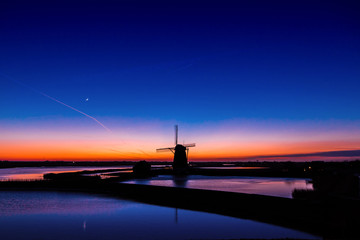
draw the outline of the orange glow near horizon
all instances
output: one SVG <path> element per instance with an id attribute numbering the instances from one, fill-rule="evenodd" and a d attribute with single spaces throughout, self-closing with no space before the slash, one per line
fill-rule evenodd
<path id="1" fill-rule="evenodd" d="M 155 151 L 157 144 L 149 145 L 141 144 L 143 149 L 139 149 L 133 144 L 127 144 L 127 147 L 107 147 L 115 144 L 113 142 L 81 141 L 38 141 L 34 142 L 28 141 L 22 142 L 1 142 L 0 155 L 2 160 L 70 160 L 78 161 L 85 160 L 91 161 L 104 160 L 155 160 L 172 161 L 172 153 L 157 153 Z M 189 160 L 220 159 L 242 159 L 265 156 L 314 153 L 323 151 L 348 150 L 336 148 L 345 145 L 355 150 L 358 145 L 359 147 L 359 142 L 308 142 L 287 144 L 282 142 L 276 143 L 259 142 L 255 143 L 249 143 L 242 145 L 235 143 L 209 144 L 203 145 L 199 144 L 194 148 L 190 149 Z"/>
<path id="2" fill-rule="evenodd" d="M 0 160 L 27 160 L 31 161 L 58 160 L 71 161 L 130 160 L 171 161 L 173 157 L 172 153 L 157 153 L 155 149 L 163 147 L 172 147 L 174 143 L 173 136 L 173 130 L 171 126 L 166 128 L 160 124 L 128 125 L 112 129 L 112 133 L 101 131 L 93 131 L 85 126 L 58 129 L 48 125 L 42 126 L 40 122 L 30 127 L 9 126 L 0 128 L 2 134 L 0 138 Z M 306 128 L 305 124 L 300 124 L 293 126 L 285 126 L 273 124 L 269 129 L 262 126 L 246 126 L 242 128 L 232 123 L 227 126 L 225 124 L 215 127 L 207 125 L 197 127 L 180 129 L 180 144 L 185 139 L 185 143 L 196 142 L 196 147 L 190 149 L 189 156 L 190 161 L 229 159 L 230 160 L 244 160 L 253 158 L 270 159 L 276 158 L 281 159 L 281 155 L 302 154 L 321 152 L 352 150 L 360 149 L 360 130 L 355 123 L 346 128 L 335 127 L 331 125 L 324 128 L 318 127 L 322 124 Z M 314 157 L 303 157 L 309 159 L 314 159 Z"/>

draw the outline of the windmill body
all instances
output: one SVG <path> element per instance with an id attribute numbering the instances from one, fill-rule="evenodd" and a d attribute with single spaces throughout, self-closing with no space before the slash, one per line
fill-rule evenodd
<path id="1" fill-rule="evenodd" d="M 189 144 L 178 144 L 178 127 L 176 124 L 175 129 L 175 147 L 163 148 L 157 149 L 157 153 L 158 152 L 170 151 L 174 153 L 173 168 L 174 172 L 177 173 L 182 173 L 186 171 L 189 166 L 188 163 L 188 157 L 189 147 L 195 147 L 195 143 Z"/>
<path id="2" fill-rule="evenodd" d="M 187 148 L 180 144 L 177 144 L 175 147 L 173 165 L 173 169 L 187 168 L 188 166 L 187 154 L 186 153 Z"/>

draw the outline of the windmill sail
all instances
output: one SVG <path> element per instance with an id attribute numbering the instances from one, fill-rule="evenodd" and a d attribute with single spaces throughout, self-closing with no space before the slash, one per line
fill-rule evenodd
<path id="1" fill-rule="evenodd" d="M 196 144 L 195 143 L 192 143 L 188 144 L 182 144 L 183 146 L 188 148 L 189 147 L 195 147 Z"/>
<path id="2" fill-rule="evenodd" d="M 158 152 L 165 152 L 172 151 L 172 152 L 176 149 L 174 147 L 172 148 L 160 148 L 155 150 Z"/>
<path id="3" fill-rule="evenodd" d="M 178 143 L 178 125 L 175 125 L 175 147 Z"/>

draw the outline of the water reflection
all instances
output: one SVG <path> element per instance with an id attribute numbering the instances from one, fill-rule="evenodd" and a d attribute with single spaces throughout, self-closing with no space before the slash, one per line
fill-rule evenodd
<path id="1" fill-rule="evenodd" d="M 294 189 L 313 189 L 312 183 L 310 183 L 308 179 L 280 178 L 252 177 L 237 177 L 215 176 L 196 176 L 192 175 L 188 176 L 178 176 L 162 175 L 160 176 L 145 180 L 143 179 L 127 181 L 125 183 L 163 186 L 174 187 L 182 187 L 200 189 L 234 192 L 275 196 L 288 198 L 292 198 L 292 193 Z"/>
<path id="2" fill-rule="evenodd" d="M 127 166 L 125 167 L 113 166 L 115 167 L 108 166 L 104 167 L 28 167 L 10 168 L 0 169 L 0 181 L 9 180 L 39 180 L 43 179 L 43 174 L 50 173 L 74 172 L 79 171 L 85 170 L 116 169 L 129 169 L 131 168 Z"/>
<path id="3" fill-rule="evenodd" d="M 87 195 L 73 193 L 45 192 L 21 192 L 17 191 L 11 192 L 0 192 L 0 216 L 30 215 L 35 214 L 53 214 L 57 215 L 66 214 L 79 214 L 85 212 L 88 214 L 109 213 L 116 209 L 120 209 L 126 207 L 129 202 L 127 201 L 115 201 L 110 198 L 105 198 L 97 196 L 83 197 Z"/>
<path id="4" fill-rule="evenodd" d="M 186 176 L 181 176 L 173 175 L 173 182 L 175 187 L 185 187 L 187 186 L 188 176 L 184 175 Z"/>
<path id="5" fill-rule="evenodd" d="M 315 239 L 315 237 L 308 234 L 284 228 L 252 221 L 199 212 L 155 206 L 122 200 L 89 195 L 46 192 L 0 192 L 0 231 L 2 240 L 17 239 L 97 239 L 172 239 L 205 239 L 276 238 L 290 238 Z"/>
<path id="6" fill-rule="evenodd" d="M 232 166 L 223 166 L 219 167 L 197 167 L 194 169 L 203 169 L 220 170 L 225 170 L 223 169 L 232 170 L 253 170 L 264 169 L 268 169 L 268 167 L 248 167 Z"/>

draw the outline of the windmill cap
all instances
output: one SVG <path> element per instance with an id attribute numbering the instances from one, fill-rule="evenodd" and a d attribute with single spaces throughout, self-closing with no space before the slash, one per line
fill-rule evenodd
<path id="1" fill-rule="evenodd" d="M 182 146 L 184 145 L 178 144 L 175 146 L 175 150 L 187 149 L 185 148 L 187 147 Z"/>

